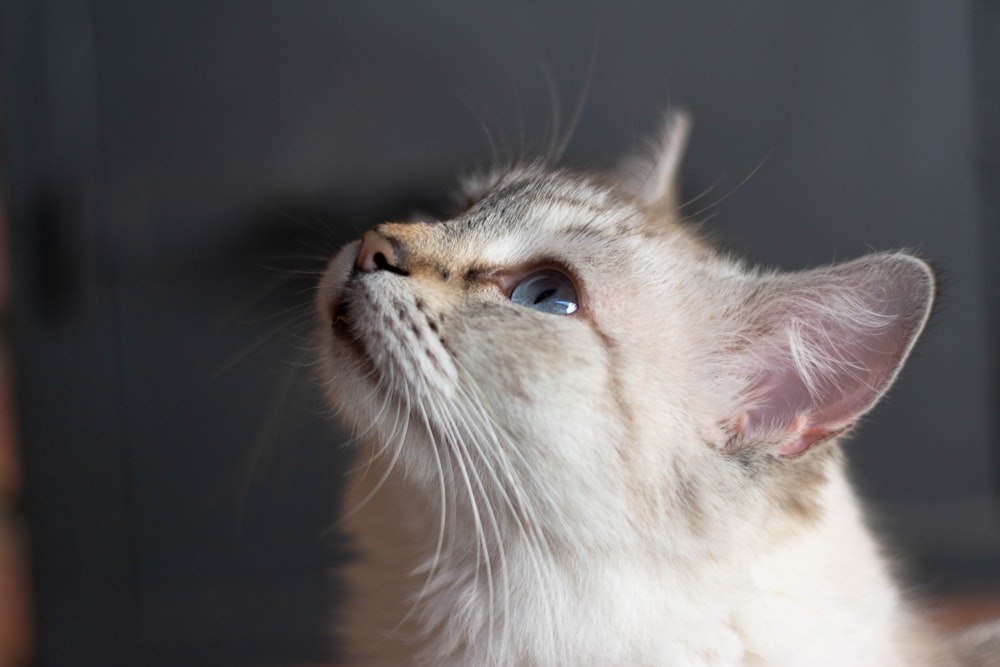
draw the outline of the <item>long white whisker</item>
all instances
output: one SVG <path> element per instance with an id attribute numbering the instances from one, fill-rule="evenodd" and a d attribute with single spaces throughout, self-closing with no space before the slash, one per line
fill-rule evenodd
<path id="1" fill-rule="evenodd" d="M 420 602 L 424 599 L 432 584 L 441 558 L 446 530 L 448 498 L 446 481 L 440 451 L 441 447 L 436 438 L 433 430 L 429 427 L 425 412 L 421 404 L 421 418 L 425 425 L 430 442 L 430 448 L 434 456 L 439 485 L 440 501 L 439 528 L 433 558 L 422 588 L 414 598 L 409 609 L 398 622 L 391 632 L 395 632 L 411 618 L 416 611 Z M 408 387 L 404 385 L 408 410 L 411 406 Z"/>
<path id="2" fill-rule="evenodd" d="M 503 545 L 498 521 L 489 501 L 486 490 L 465 446 L 463 435 L 456 427 L 447 409 L 440 409 L 435 400 L 427 400 L 423 408 L 434 415 L 425 415 L 425 420 L 433 416 L 434 421 L 443 431 L 444 441 L 449 450 L 453 453 L 466 491 L 476 532 L 476 579 L 478 580 L 480 565 L 485 569 L 488 598 L 489 620 L 487 635 L 488 652 L 492 655 L 495 648 L 495 574 L 481 508 L 485 508 L 485 515 L 490 521 L 493 534 L 498 546 Z M 426 382 L 421 381 L 425 396 L 430 399 L 435 396 Z M 501 568 L 506 567 L 505 555 L 501 552 Z M 482 506 L 477 499 L 477 489 L 481 495 Z M 428 431 L 433 431 L 432 426 L 428 423 Z"/>
<path id="3" fill-rule="evenodd" d="M 380 439 L 384 442 L 379 449 L 371 453 L 366 462 L 358 465 L 348 471 L 348 475 L 362 468 L 369 470 L 375 460 L 379 458 L 396 442 L 401 443 L 405 441 L 406 429 L 406 421 L 404 420 L 403 435 L 397 441 L 396 436 L 401 420 L 401 403 L 397 400 L 393 400 L 392 395 L 383 387 L 381 380 L 375 393 L 383 393 L 383 398 L 381 408 L 368 426 L 354 436 L 355 440 L 361 440 L 376 429 L 382 422 L 382 417 L 387 411 L 390 404 L 395 404 L 396 410 L 393 426 L 388 436 Z M 392 384 L 391 379 L 388 384 Z"/>
<path id="4" fill-rule="evenodd" d="M 404 448 L 408 426 L 408 419 L 405 415 L 402 420 L 403 428 L 402 436 L 398 439 L 394 438 L 399 423 L 393 425 L 393 429 L 386 441 L 383 449 L 395 440 L 395 445 L 392 456 L 381 477 L 365 497 L 349 510 L 343 513 L 340 520 L 341 524 L 354 515 L 370 502 L 373 497 L 382 489 L 395 470 L 396 466 Z M 373 453 L 373 459 L 379 453 Z M 387 396 L 386 401 L 391 400 Z"/>
<path id="5" fill-rule="evenodd" d="M 480 398 L 476 394 L 463 390 L 463 400 L 455 403 L 466 407 L 462 410 L 470 420 L 468 425 L 479 433 L 479 437 L 473 438 L 473 442 L 487 442 L 491 445 L 490 450 L 504 470 L 507 485 L 515 495 L 516 507 L 504 487 L 497 478 L 495 471 L 492 472 L 503 494 L 503 499 L 519 531 L 527 539 L 526 546 L 531 559 L 531 564 L 540 587 L 544 591 L 541 597 L 551 608 L 554 591 L 547 585 L 546 571 L 542 564 L 543 555 L 550 563 L 552 558 L 551 548 L 541 528 L 541 524 L 534 509 L 534 503 L 530 502 L 522 490 L 521 476 L 517 475 L 507 454 L 514 453 L 528 471 L 527 463 L 518 449 L 507 436 L 502 439 Z M 554 633 L 554 629 L 549 625 L 550 637 L 549 645 L 555 647 L 558 640 Z M 554 614 L 549 613 L 548 618 L 554 618 Z M 525 519 L 529 524 L 525 527 Z"/>
<path id="6" fill-rule="evenodd" d="M 496 548 L 500 563 L 500 572 L 503 576 L 505 592 L 503 603 L 505 624 L 503 637 L 505 640 L 507 625 L 506 621 L 510 615 L 509 571 L 503 537 L 498 519 L 489 497 L 487 488 L 483 481 L 478 468 L 472 460 L 468 445 L 476 447 L 480 460 L 496 481 L 496 475 L 475 439 L 464 433 L 456 425 L 452 414 L 445 412 L 438 415 L 454 438 L 461 457 L 469 463 L 468 468 L 476 487 L 479 491 L 496 541 Z M 493 597 L 491 593 L 490 618 L 490 647 L 492 652 L 495 622 Z M 489 578 L 494 576 L 490 562 L 491 550 L 487 548 L 486 559 Z M 501 485 L 497 484 L 497 489 L 502 489 Z"/>
<path id="7" fill-rule="evenodd" d="M 502 643 L 506 644 L 511 616 L 511 592 L 510 571 L 507 559 L 505 542 L 501 534 L 496 512 L 487 498 L 485 486 L 475 466 L 471 466 L 474 472 L 478 486 L 483 494 L 489 517 L 494 528 L 504 587 L 504 597 L 503 601 L 504 617 Z M 462 441 L 472 446 L 481 462 L 484 472 L 489 475 L 492 487 L 499 494 L 503 504 L 507 507 L 516 524 L 519 519 L 501 480 L 489 458 L 481 445 L 478 431 L 470 420 L 467 412 L 461 408 L 462 404 L 458 402 L 459 409 L 455 411 L 455 416 L 460 418 L 468 434 Z M 470 452 L 465 447 L 465 455 L 471 459 Z M 491 615 L 491 623 L 495 622 Z"/>

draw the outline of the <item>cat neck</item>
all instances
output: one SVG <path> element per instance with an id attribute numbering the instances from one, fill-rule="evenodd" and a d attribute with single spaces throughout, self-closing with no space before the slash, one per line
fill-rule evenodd
<path id="1" fill-rule="evenodd" d="M 545 550 L 518 531 L 506 536 L 502 550 L 490 539 L 481 544 L 436 539 L 442 516 L 434 503 L 413 502 L 412 489 L 392 489 L 407 482 L 395 473 L 385 476 L 384 487 L 346 520 L 346 528 L 360 557 L 346 571 L 347 589 L 353 594 L 342 617 L 355 655 L 372 655 L 370 664 L 407 664 L 416 655 L 431 664 L 584 665 L 678 664 L 691 665 L 922 665 L 916 654 L 900 652 L 917 644 L 903 640 L 912 626 L 880 555 L 863 523 L 859 507 L 838 464 L 821 491 L 826 510 L 821 518 L 766 545 L 743 538 L 741 546 L 707 556 L 693 549 L 686 559 L 681 549 L 662 559 L 650 549 L 628 548 L 580 552 L 558 546 Z M 385 470 L 359 469 L 352 477 L 346 507 L 367 497 Z M 483 555 L 489 549 L 489 566 Z"/>

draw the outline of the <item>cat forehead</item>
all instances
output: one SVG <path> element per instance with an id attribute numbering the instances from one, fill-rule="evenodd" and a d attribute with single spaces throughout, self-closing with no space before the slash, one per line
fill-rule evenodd
<path id="1" fill-rule="evenodd" d="M 563 172 L 532 171 L 516 172 L 502 179 L 464 214 L 448 225 L 452 233 L 476 244 L 479 258 L 491 263 L 502 264 L 521 260 L 527 255 L 535 255 L 567 250 L 574 244 L 620 238 L 630 232 L 629 227 L 641 213 L 626 197 L 590 178 Z"/>
<path id="2" fill-rule="evenodd" d="M 530 216 L 529 224 L 548 223 L 555 227 L 571 222 L 579 222 L 580 217 L 589 217 L 594 222 L 631 207 L 628 201 L 610 185 L 600 183 L 594 177 L 570 172 L 527 168 L 511 171 L 508 175 L 499 177 L 495 185 L 491 188 L 467 211 L 466 216 L 474 222 L 507 212 L 520 212 L 520 220 Z M 516 223 L 519 218 L 513 218 L 509 222 Z"/>

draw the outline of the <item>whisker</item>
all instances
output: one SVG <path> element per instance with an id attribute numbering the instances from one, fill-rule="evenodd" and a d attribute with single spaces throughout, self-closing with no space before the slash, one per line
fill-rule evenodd
<path id="1" fill-rule="evenodd" d="M 492 444 L 490 451 L 496 455 L 500 464 L 504 467 L 509 485 L 517 497 L 518 507 L 514 505 L 494 470 L 490 468 L 497 484 L 503 494 L 505 502 L 520 532 L 527 540 L 528 552 L 530 556 L 537 583 L 544 592 L 541 597 L 552 609 L 553 592 L 548 586 L 546 577 L 541 562 L 541 555 L 552 558 L 551 548 L 540 528 L 541 524 L 534 510 L 533 505 L 521 491 L 521 486 L 514 472 L 507 454 L 511 451 L 520 458 L 523 464 L 528 465 L 519 451 L 506 437 L 503 442 L 494 427 L 498 425 L 489 416 L 481 399 L 476 394 L 465 391 L 461 384 L 464 401 L 455 402 L 463 407 L 462 414 L 476 419 L 472 428 L 480 433 L 480 438 L 473 438 L 471 442 L 477 442 L 481 439 Z M 556 647 L 559 642 L 554 629 L 550 625 L 549 629 L 550 639 L 549 646 Z M 520 515 L 523 511 L 531 529 L 526 528 Z M 548 618 L 554 618 L 554 614 L 549 614 Z"/>
<path id="2" fill-rule="evenodd" d="M 394 429 L 389 438 L 386 438 L 385 447 L 389 447 L 390 443 L 395 442 L 391 458 L 382 475 L 371 490 L 352 508 L 342 513 L 339 524 L 343 525 L 346 520 L 354 516 L 370 502 L 384 486 L 395 470 L 405 445 L 405 440 L 407 429 L 408 419 L 403 419 L 402 421 L 404 428 L 402 437 L 398 439 L 394 438 L 396 425 L 394 425 Z M 372 454 L 373 458 L 369 460 L 369 465 L 376 455 Z"/>
<path id="3" fill-rule="evenodd" d="M 302 325 L 308 320 L 312 318 L 311 312 L 305 312 L 290 322 L 259 335 L 258 337 L 238 352 L 234 353 L 230 359 L 218 367 L 211 375 L 211 381 L 217 381 L 250 357 L 292 335 L 289 330 Z"/>
<path id="4" fill-rule="evenodd" d="M 452 450 L 458 454 L 459 469 L 466 481 L 472 513 L 475 518 L 482 548 L 483 561 L 486 571 L 486 581 L 489 603 L 487 640 L 488 654 L 492 655 L 496 648 L 495 630 L 496 626 L 496 588 L 492 557 L 492 550 L 486 538 L 486 532 L 480 513 L 480 506 L 475 497 L 478 490 L 495 539 L 500 559 L 500 568 L 505 580 L 509 575 L 506 565 L 506 557 L 503 547 L 503 537 L 500 532 L 500 525 L 487 495 L 486 489 L 461 436 L 457 431 L 449 414 L 436 415 L 451 435 Z"/>
<path id="5" fill-rule="evenodd" d="M 732 188 L 721 197 L 691 214 L 690 217 L 698 218 L 705 212 L 717 207 L 739 191 L 762 169 L 783 142 L 786 135 L 790 128 L 794 112 L 798 89 L 798 74 L 797 65 L 793 65 L 791 96 L 783 117 L 778 126 L 777 132 L 764 154 L 750 171 Z"/>
<path id="6" fill-rule="evenodd" d="M 561 110 L 557 88 L 554 77 L 549 66 L 544 61 L 536 60 L 536 65 L 539 69 L 545 83 L 548 95 L 550 108 L 550 134 L 548 142 L 548 146 L 544 153 L 550 161 L 557 154 L 556 150 L 561 132 L 560 128 L 561 124 Z"/>
<path id="7" fill-rule="evenodd" d="M 597 65 L 601 32 L 599 24 L 595 32 L 590 55 L 585 72 L 583 85 L 564 135 L 555 147 L 551 158 L 553 162 L 560 160 L 565 152 L 579 124 L 591 92 Z"/>
<path id="8" fill-rule="evenodd" d="M 237 525 L 241 525 L 254 479 L 273 454 L 276 435 L 280 432 L 280 427 L 288 401 L 288 397 L 295 383 L 298 369 L 291 367 L 286 367 L 281 374 L 278 383 L 267 404 L 263 419 L 257 431 L 257 435 L 245 463 L 237 501 L 238 508 Z"/>
<path id="9" fill-rule="evenodd" d="M 438 477 L 440 498 L 439 529 L 431 564 L 421 589 L 414 598 L 409 609 L 396 625 L 392 632 L 397 630 L 414 615 L 419 605 L 427 595 L 433 583 L 443 553 L 448 517 L 447 511 L 449 492 L 444 470 L 441 453 L 442 448 L 433 431 L 429 431 L 431 450 L 434 456 Z M 444 461 L 448 461 L 448 457 L 444 457 Z"/>
<path id="10" fill-rule="evenodd" d="M 498 164 L 502 162 L 498 145 L 494 137 L 494 133 L 483 115 L 469 99 L 461 95 L 455 95 L 459 100 L 473 116 L 483 132 L 489 145 L 492 158 L 491 160 L 492 164 Z"/>

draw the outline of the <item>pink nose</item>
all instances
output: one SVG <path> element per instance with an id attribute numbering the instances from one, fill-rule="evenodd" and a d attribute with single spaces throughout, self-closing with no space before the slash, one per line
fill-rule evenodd
<path id="1" fill-rule="evenodd" d="M 397 270 L 395 253 L 391 242 L 374 230 L 369 230 L 363 233 L 360 250 L 355 263 L 358 270 L 365 272 L 372 272 L 380 270 Z"/>

